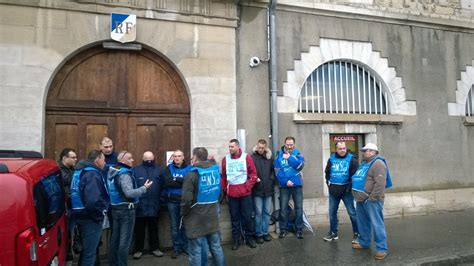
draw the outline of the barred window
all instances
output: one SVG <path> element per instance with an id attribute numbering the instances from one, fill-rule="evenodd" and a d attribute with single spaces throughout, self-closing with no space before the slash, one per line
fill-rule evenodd
<path id="1" fill-rule="evenodd" d="M 474 116 L 474 96 L 473 92 L 474 88 L 474 85 L 472 85 L 467 97 L 466 104 L 466 116 Z"/>
<path id="2" fill-rule="evenodd" d="M 337 60 L 325 63 L 319 67 L 308 77 L 301 90 L 298 106 L 298 112 L 313 113 L 380 114 L 388 114 L 387 92 L 384 88 L 384 84 L 382 80 L 377 77 L 367 68 L 350 61 Z"/>

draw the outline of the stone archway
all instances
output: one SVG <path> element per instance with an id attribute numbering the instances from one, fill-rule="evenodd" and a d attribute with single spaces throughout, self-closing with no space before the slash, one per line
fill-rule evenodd
<path id="1" fill-rule="evenodd" d="M 163 165 L 165 161 L 165 151 L 180 149 L 189 155 L 190 143 L 190 103 L 184 82 L 175 68 L 163 56 L 144 48 L 140 51 L 108 50 L 96 45 L 79 53 L 67 61 L 57 73 L 51 83 L 46 101 L 45 157 L 58 159 L 59 152 L 65 147 L 75 148 L 80 158 L 84 158 L 89 151 L 98 148 L 99 140 L 106 135 L 113 139 L 116 150 L 126 149 L 133 153 L 138 161 L 144 151 L 151 150 L 156 154 L 157 162 Z"/>
<path id="2" fill-rule="evenodd" d="M 294 60 L 294 70 L 287 71 L 287 80 L 283 85 L 283 96 L 278 97 L 278 107 L 279 113 L 296 113 L 298 104 L 299 95 L 302 87 L 307 78 L 316 68 L 325 63 L 330 61 L 343 59 L 361 63 L 372 69 L 375 74 L 383 81 L 388 93 L 388 100 L 390 104 L 390 114 L 399 115 L 416 115 L 416 102 L 407 100 L 401 78 L 397 76 L 396 70 L 388 65 L 388 59 L 381 57 L 380 52 L 374 51 L 371 43 L 352 41 L 321 38 L 319 46 L 310 46 L 308 53 L 301 53 L 301 60 Z"/>

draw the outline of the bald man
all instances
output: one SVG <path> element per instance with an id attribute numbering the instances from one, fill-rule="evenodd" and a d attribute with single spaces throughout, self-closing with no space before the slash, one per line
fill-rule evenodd
<path id="1" fill-rule="evenodd" d="M 149 241 L 149 247 L 153 255 L 158 257 L 162 257 L 164 253 L 159 250 L 158 227 L 158 218 L 160 206 L 160 197 L 162 189 L 164 185 L 164 172 L 163 168 L 156 164 L 154 155 L 150 150 L 143 153 L 141 164 L 133 168 L 136 178 L 137 186 L 143 186 L 147 180 L 153 181 L 153 185 L 139 200 L 138 207 L 136 208 L 135 219 L 135 251 L 133 257 L 135 259 L 139 259 L 143 255 L 145 238 L 145 231 L 148 227 Z"/>

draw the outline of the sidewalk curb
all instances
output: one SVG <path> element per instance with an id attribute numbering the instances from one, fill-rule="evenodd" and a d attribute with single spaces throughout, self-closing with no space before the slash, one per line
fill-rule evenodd
<path id="1" fill-rule="evenodd" d="M 427 258 L 420 260 L 417 261 L 417 264 L 421 266 L 443 265 L 459 265 L 467 263 L 474 263 L 474 250 L 469 252 L 459 254 L 455 254 L 451 256 L 442 258 L 440 257 L 433 257 Z"/>

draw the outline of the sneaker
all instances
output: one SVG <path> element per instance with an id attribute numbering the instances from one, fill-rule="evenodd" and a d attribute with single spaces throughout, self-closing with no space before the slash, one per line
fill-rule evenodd
<path id="1" fill-rule="evenodd" d="M 188 256 L 188 252 L 185 250 L 180 250 L 179 253 L 180 254 L 187 256 Z"/>
<path id="2" fill-rule="evenodd" d="M 137 253 L 136 251 L 133 255 L 133 259 L 140 259 L 142 257 L 143 253 L 139 251 Z"/>
<path id="3" fill-rule="evenodd" d="M 251 248 L 256 248 L 257 246 L 257 244 L 256 244 L 254 239 L 252 238 L 248 238 L 246 242 L 246 245 L 250 247 Z"/>
<path id="4" fill-rule="evenodd" d="M 360 243 L 354 243 L 353 245 L 352 243 L 352 248 L 355 249 L 368 249 L 368 247 L 364 247 L 359 244 Z"/>
<path id="5" fill-rule="evenodd" d="M 263 240 L 266 242 L 270 242 L 272 239 L 272 237 L 268 234 L 263 236 Z"/>
<path id="6" fill-rule="evenodd" d="M 352 244 L 358 244 L 359 243 L 358 239 L 359 235 L 360 234 L 356 233 L 353 235 Z"/>
<path id="7" fill-rule="evenodd" d="M 173 251 L 171 256 L 173 260 L 174 259 L 177 259 L 178 255 L 178 252 L 177 251 Z"/>
<path id="8" fill-rule="evenodd" d="M 296 237 L 299 239 L 303 239 L 303 233 L 300 231 L 299 230 L 296 234 Z"/>
<path id="9" fill-rule="evenodd" d="M 335 240 L 339 239 L 338 238 L 338 235 L 334 233 L 330 232 L 329 232 L 327 236 L 323 237 L 323 240 L 329 242 Z"/>
<path id="10" fill-rule="evenodd" d="M 256 238 L 256 242 L 259 244 L 263 244 L 264 242 L 264 240 L 262 236 L 259 236 Z"/>
<path id="11" fill-rule="evenodd" d="M 387 256 L 387 253 L 383 252 L 377 252 L 374 257 L 374 259 L 378 260 L 382 260 L 386 258 L 385 257 Z"/>
<path id="12" fill-rule="evenodd" d="M 163 251 L 162 253 L 159 249 L 157 249 L 152 252 L 154 256 L 159 257 L 163 257 L 164 253 L 163 255 Z"/>
<path id="13" fill-rule="evenodd" d="M 285 238 L 287 236 L 287 232 L 285 231 L 281 231 L 279 235 L 279 238 Z"/>
<path id="14" fill-rule="evenodd" d="M 236 250 L 238 249 L 240 245 L 240 241 L 238 239 L 234 239 L 233 241 L 232 250 Z"/>

